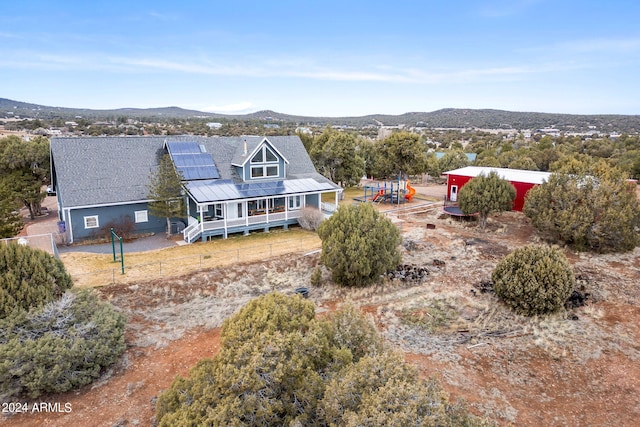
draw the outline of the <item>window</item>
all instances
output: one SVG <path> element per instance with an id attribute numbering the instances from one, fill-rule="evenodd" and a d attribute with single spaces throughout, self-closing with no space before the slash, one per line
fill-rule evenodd
<path id="1" fill-rule="evenodd" d="M 221 204 L 215 204 L 214 206 L 214 210 L 215 218 L 218 219 L 222 219 L 223 217 L 223 205 Z"/>
<path id="2" fill-rule="evenodd" d="M 262 166 L 252 166 L 251 169 L 251 177 L 254 178 L 259 178 L 264 177 L 264 167 Z"/>
<path id="3" fill-rule="evenodd" d="M 252 179 L 261 178 L 270 178 L 279 176 L 279 160 L 275 153 L 270 148 L 265 145 L 263 145 L 251 159 L 251 164 L 250 175 Z"/>
<path id="4" fill-rule="evenodd" d="M 264 147 L 265 153 L 266 162 L 277 162 L 278 160 L 277 156 L 269 149 L 266 146 Z"/>
<path id="5" fill-rule="evenodd" d="M 243 203 L 238 203 L 237 206 L 237 216 L 238 218 L 242 218 L 243 216 Z"/>
<path id="6" fill-rule="evenodd" d="M 98 216 L 96 215 L 94 216 L 85 216 L 84 219 L 84 223 L 85 229 L 94 228 L 99 228 L 99 223 Z"/>
<path id="7" fill-rule="evenodd" d="M 279 165 L 262 165 L 260 166 L 251 166 L 251 178 L 279 177 Z"/>
<path id="8" fill-rule="evenodd" d="M 301 196 L 297 195 L 299 196 L 290 196 L 289 199 L 289 208 L 290 210 L 299 209 L 301 208 Z"/>
<path id="9" fill-rule="evenodd" d="M 251 163 L 261 163 L 264 161 L 263 150 L 261 150 L 257 152 L 251 160 Z"/>
<path id="10" fill-rule="evenodd" d="M 278 166 L 276 165 L 274 166 L 266 166 L 266 176 L 269 177 L 277 177 L 278 175 Z"/>
<path id="11" fill-rule="evenodd" d="M 141 223 L 148 222 L 148 211 L 146 210 L 142 210 L 144 211 L 136 211 L 134 212 L 135 216 L 135 223 Z"/>
<path id="12" fill-rule="evenodd" d="M 273 163 L 278 162 L 278 158 L 272 150 L 265 145 L 263 145 L 256 153 L 251 159 L 251 163 Z"/>

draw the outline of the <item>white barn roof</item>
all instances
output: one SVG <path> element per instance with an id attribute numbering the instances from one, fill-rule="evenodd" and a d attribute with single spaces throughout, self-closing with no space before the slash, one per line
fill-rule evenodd
<path id="1" fill-rule="evenodd" d="M 495 172 L 501 178 L 511 182 L 517 182 L 535 184 L 541 184 L 547 181 L 551 173 L 547 172 L 514 169 L 490 167 L 468 166 L 465 167 L 445 172 L 443 172 L 443 175 L 456 175 L 470 177 L 476 177 L 480 175 L 488 176 L 489 172 Z"/>

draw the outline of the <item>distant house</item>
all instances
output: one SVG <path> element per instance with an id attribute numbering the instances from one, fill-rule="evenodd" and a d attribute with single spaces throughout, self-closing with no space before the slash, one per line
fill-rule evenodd
<path id="1" fill-rule="evenodd" d="M 546 172 L 513 169 L 486 167 L 468 166 L 442 173 L 447 176 L 447 200 L 456 202 L 459 190 L 469 181 L 473 178 L 482 175 L 486 176 L 493 172 L 497 173 L 499 177 L 510 182 L 516 188 L 516 197 L 514 201 L 512 209 L 518 211 L 522 211 L 527 192 L 536 185 L 540 185 L 548 180 L 552 173 Z"/>
<path id="2" fill-rule="evenodd" d="M 90 239 L 100 228 L 128 217 L 135 223 L 135 232 L 164 232 L 167 222 L 162 218 L 153 217 L 148 211 L 149 177 L 156 171 L 163 154 L 169 154 L 184 179 L 183 183 L 187 209 L 185 220 L 173 219 L 174 231 L 182 231 L 184 239 L 189 243 L 215 236 L 227 236 L 231 233 L 247 233 L 252 230 L 267 230 L 273 227 L 286 227 L 297 223 L 302 207 L 311 206 L 329 214 L 337 205 L 340 187 L 317 173 L 300 139 L 296 136 L 256 137 L 137 136 L 133 137 L 101 137 L 69 138 L 55 137 L 51 139 L 51 158 L 53 183 L 57 193 L 60 221 L 63 222 L 68 242 Z M 330 203 L 322 203 L 322 197 L 329 194 Z"/>

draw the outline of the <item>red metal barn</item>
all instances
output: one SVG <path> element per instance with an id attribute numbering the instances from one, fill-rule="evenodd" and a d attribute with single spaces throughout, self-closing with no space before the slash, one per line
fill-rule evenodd
<path id="1" fill-rule="evenodd" d="M 496 172 L 501 178 L 510 182 L 516 188 L 516 197 L 514 201 L 512 209 L 518 211 L 522 211 L 526 194 L 531 188 L 548 180 L 550 173 L 546 172 L 513 169 L 486 167 L 470 166 L 442 173 L 447 176 L 447 200 L 455 202 L 459 191 L 465 184 L 473 178 L 482 175 L 486 176 L 491 172 Z"/>

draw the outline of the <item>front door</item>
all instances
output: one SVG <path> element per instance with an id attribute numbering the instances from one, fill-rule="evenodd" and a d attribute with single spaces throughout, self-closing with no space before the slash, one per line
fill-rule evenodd
<path id="1" fill-rule="evenodd" d="M 455 202 L 457 201 L 457 197 L 458 187 L 457 185 L 452 185 L 450 191 L 450 201 Z"/>

